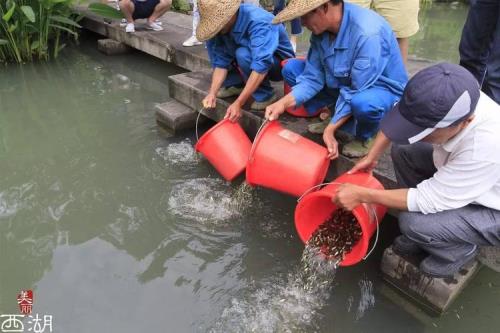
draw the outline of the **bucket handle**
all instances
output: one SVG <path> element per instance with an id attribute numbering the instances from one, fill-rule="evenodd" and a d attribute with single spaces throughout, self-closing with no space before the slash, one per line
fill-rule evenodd
<path id="1" fill-rule="evenodd" d="M 205 106 L 204 108 L 203 106 L 202 108 L 198 110 L 198 114 L 196 119 L 195 128 L 196 140 L 198 143 L 199 139 L 199 136 L 198 127 L 200 116 L 202 115 L 202 111 L 206 110 Z"/>
<path id="2" fill-rule="evenodd" d="M 265 118 L 264 120 L 256 133 L 249 155 L 249 162 L 253 161 L 252 160 L 252 157 L 256 148 L 256 144 L 258 137 L 261 133 L 261 132 L 267 123 L 271 122 Z"/>
<path id="3" fill-rule="evenodd" d="M 363 260 L 367 260 L 367 259 L 371 254 L 374 250 L 378 242 L 379 234 L 379 224 L 378 217 L 375 210 L 372 206 L 370 206 L 373 215 L 375 219 L 376 225 L 376 233 L 375 240 L 372 247 L 368 252 L 363 258 Z M 326 183 L 322 183 L 314 186 L 305 191 L 297 200 L 297 202 L 300 202 L 304 197 L 306 195 L 312 191 L 313 189 L 326 185 L 334 184 L 337 185 L 341 185 L 345 183 L 335 182 L 328 182 Z"/>

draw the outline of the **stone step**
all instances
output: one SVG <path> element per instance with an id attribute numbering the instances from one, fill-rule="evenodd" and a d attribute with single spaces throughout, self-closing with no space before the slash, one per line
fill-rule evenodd
<path id="1" fill-rule="evenodd" d="M 411 300 L 428 312 L 435 315 L 440 315 L 446 311 L 466 286 L 470 282 L 481 267 L 480 263 L 476 261 L 472 262 L 462 269 L 452 278 L 448 279 L 438 278 L 433 278 L 425 275 L 418 269 L 418 259 L 414 258 L 405 258 L 398 255 L 389 247 L 384 252 L 381 264 L 381 268 L 384 280 L 390 285 L 400 292 L 407 299 Z"/>
<path id="2" fill-rule="evenodd" d="M 157 123 L 161 126 L 169 130 L 175 134 L 177 132 L 181 130 L 192 128 L 195 126 L 197 115 L 196 111 L 189 107 L 177 101 L 172 99 L 172 100 L 155 106 L 155 111 Z"/>
<path id="3" fill-rule="evenodd" d="M 197 71 L 210 68 L 209 62 L 206 50 L 203 45 L 186 48 L 181 45 L 192 33 L 192 28 L 186 25 L 187 20 L 191 18 L 186 15 L 175 13 L 168 13 L 161 17 L 164 30 L 159 32 L 153 32 L 145 29 L 143 23 L 136 23 L 136 33 L 126 33 L 118 20 L 114 20 L 110 23 L 106 23 L 103 18 L 96 15 L 91 12 L 84 6 L 76 6 L 75 11 L 83 16 L 83 18 L 80 23 L 86 29 L 115 40 L 165 61 L 176 65 L 182 68 L 193 71 Z"/>

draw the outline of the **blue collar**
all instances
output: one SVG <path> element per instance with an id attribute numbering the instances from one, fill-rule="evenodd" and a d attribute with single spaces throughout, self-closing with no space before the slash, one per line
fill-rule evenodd
<path id="1" fill-rule="evenodd" d="M 336 37 L 332 47 L 330 38 L 331 34 L 328 32 L 324 32 L 321 37 L 321 44 L 326 56 L 331 55 L 335 53 L 334 49 L 347 49 L 349 46 L 350 24 L 351 8 L 351 4 L 343 2 L 343 14 L 341 23 L 339 31 Z"/>

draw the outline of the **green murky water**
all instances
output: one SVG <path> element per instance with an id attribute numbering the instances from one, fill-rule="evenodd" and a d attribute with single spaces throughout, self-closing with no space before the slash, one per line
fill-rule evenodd
<path id="1" fill-rule="evenodd" d="M 244 196 L 252 205 L 245 207 L 230 205 L 241 183 L 229 184 L 221 180 L 207 162 L 196 157 L 192 149 L 194 132 L 174 137 L 156 127 L 153 106 L 168 100 L 167 76 L 181 71 L 141 54 L 110 57 L 100 55 L 93 49 L 95 41 L 89 39 L 79 48 L 69 48 L 60 59 L 51 63 L 0 68 L 0 314 L 17 313 L 16 296 L 21 289 L 33 289 L 35 294 L 34 312 L 53 316 L 54 332 L 319 332 L 491 332 L 500 326 L 500 280 L 498 275 L 484 268 L 447 314 L 440 318 L 432 318 L 420 312 L 412 313 L 393 301 L 391 293 L 381 280 L 378 267 L 382 249 L 387 246 L 396 229 L 394 221 L 385 220 L 380 245 L 368 261 L 353 267 L 339 269 L 332 284 L 303 287 L 298 283 L 302 245 L 293 228 L 294 199 L 261 189 Z"/>

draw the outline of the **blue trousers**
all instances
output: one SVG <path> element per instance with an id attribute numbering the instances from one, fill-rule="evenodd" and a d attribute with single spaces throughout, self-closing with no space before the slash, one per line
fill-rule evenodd
<path id="1" fill-rule="evenodd" d="M 229 70 L 228 75 L 223 84 L 224 87 L 237 86 L 243 86 L 248 79 L 252 71 L 250 67 L 252 62 L 252 55 L 250 49 L 246 47 L 239 47 L 236 51 L 236 61 Z M 275 81 L 282 81 L 280 59 L 274 56 L 274 63 L 264 80 L 252 96 L 256 102 L 260 102 L 265 101 L 272 97 L 274 91 L 270 83 L 270 80 Z"/>
<path id="2" fill-rule="evenodd" d="M 386 112 L 390 110 L 394 104 L 400 97 L 383 87 L 375 86 L 359 92 L 353 96 L 350 102 L 352 117 L 348 122 L 341 127 L 341 130 L 353 134 L 359 139 L 366 140 L 374 136 L 378 131 L 380 121 Z M 308 101 L 303 104 L 309 114 L 315 114 L 320 108 L 327 107 L 334 112 L 336 103 L 339 93 L 339 89 L 332 89 L 325 86 L 318 94 Z M 303 72 L 305 65 L 305 60 L 297 59 L 290 59 L 284 67 L 282 71 L 283 77 L 286 83 L 292 87 L 297 84 L 296 79 Z M 338 119 L 333 115 L 334 121 Z"/>
<path id="3" fill-rule="evenodd" d="M 291 20 L 290 24 L 291 26 L 291 31 L 292 35 L 296 35 L 301 34 L 303 30 L 302 29 L 300 18 L 296 18 L 296 19 Z M 273 15 L 276 15 L 275 16 L 284 9 L 285 5 L 285 0 L 275 0 L 274 2 L 274 6 Z"/>
<path id="4" fill-rule="evenodd" d="M 500 103 L 500 0 L 471 0 L 468 16 L 464 26 L 459 47 L 460 57 L 460 65 L 469 70 L 476 78 L 482 87 L 483 91 L 498 103 Z"/>

